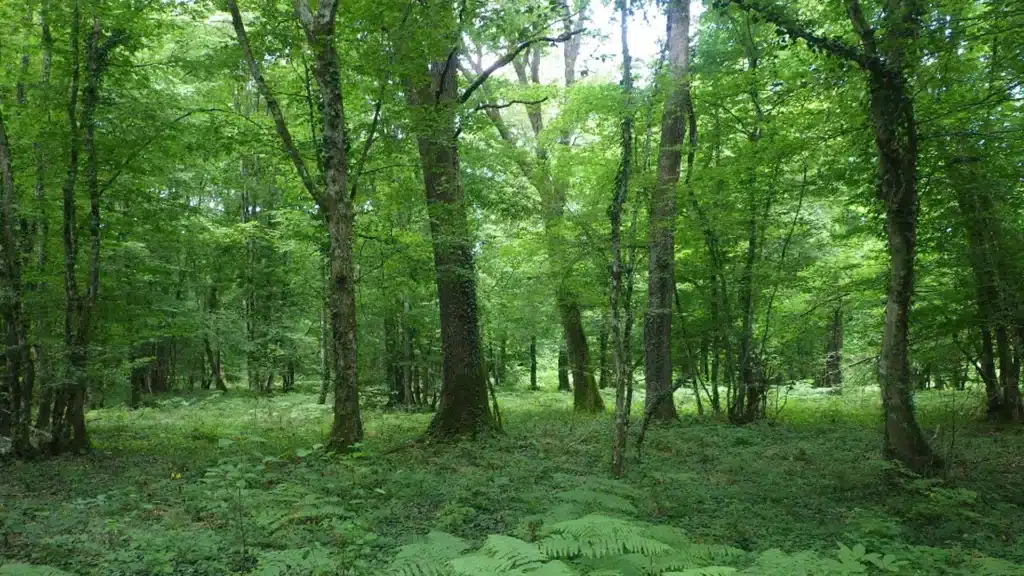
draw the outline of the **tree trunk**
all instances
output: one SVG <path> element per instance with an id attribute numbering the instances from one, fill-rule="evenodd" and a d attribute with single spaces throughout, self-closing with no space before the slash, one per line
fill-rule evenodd
<path id="1" fill-rule="evenodd" d="M 878 62 L 870 69 L 869 87 L 879 165 L 879 194 L 886 208 L 886 228 L 890 258 L 890 271 L 882 343 L 880 376 L 885 417 L 885 454 L 899 460 L 917 473 L 939 468 L 940 462 L 927 443 L 915 418 L 912 401 L 912 389 L 909 359 L 909 317 L 913 292 L 914 268 L 917 228 L 917 141 L 912 102 L 907 92 L 902 69 Z"/>
<path id="2" fill-rule="evenodd" d="M 31 410 L 34 390 L 26 327 L 22 308 L 21 259 L 14 224 L 17 198 L 10 146 L 3 117 L 0 110 L 0 184 L 2 188 L 3 266 L 4 292 L 2 314 L 6 332 L 6 365 L 4 385 L 0 390 L 0 397 L 6 400 L 6 405 L 0 402 L 0 436 L 9 436 L 12 440 L 12 450 L 17 455 L 27 455 L 32 449 L 29 432 L 32 419 Z"/>
<path id="3" fill-rule="evenodd" d="M 563 343 L 559 348 L 558 359 L 558 391 L 571 391 L 572 388 L 570 384 L 568 362 L 568 356 L 566 347 Z"/>
<path id="4" fill-rule="evenodd" d="M 413 332 L 409 321 L 410 309 L 410 303 L 407 295 L 403 300 L 402 331 L 403 350 L 402 351 L 402 379 L 404 402 L 407 406 L 411 406 L 414 402 L 412 387 L 412 368 L 414 360 L 413 353 Z"/>
<path id="5" fill-rule="evenodd" d="M 611 380 L 611 364 L 608 360 L 608 322 L 605 317 L 602 321 L 599 336 L 599 375 L 598 388 L 601 389 L 608 387 Z"/>
<path id="6" fill-rule="evenodd" d="M 838 388 L 842 386 L 842 364 L 843 332 L 842 307 L 841 301 L 834 309 L 829 329 L 828 341 L 826 347 L 824 371 L 821 380 L 821 387 Z"/>
<path id="7" fill-rule="evenodd" d="M 320 331 L 319 336 L 321 368 L 321 382 L 318 399 L 318 404 L 322 405 L 326 404 L 326 399 L 332 382 L 331 373 L 331 367 L 333 363 L 331 356 L 332 352 L 332 346 L 330 342 L 330 336 L 328 318 L 327 299 L 325 297 L 321 307 L 320 318 Z"/>
<path id="8" fill-rule="evenodd" d="M 529 350 L 530 390 L 538 390 L 537 381 L 537 369 L 536 346 L 536 335 L 531 335 Z"/>
<path id="9" fill-rule="evenodd" d="M 334 399 L 334 417 L 328 444 L 338 450 L 346 450 L 362 440 L 362 425 L 358 398 L 355 285 L 353 253 L 355 213 L 352 204 L 355 188 L 350 189 L 348 151 L 340 70 L 335 37 L 338 0 L 321 0 L 314 14 L 306 0 L 293 0 L 293 6 L 314 57 L 313 71 L 323 100 L 321 151 L 323 158 L 323 186 L 319 188 L 312 178 L 292 137 L 277 100 L 263 76 L 259 61 L 252 52 L 236 0 L 226 0 L 238 42 L 245 56 L 255 83 L 262 94 L 275 123 L 275 128 L 304 186 L 320 208 L 326 221 L 329 241 L 328 304 L 331 332 Z M 365 150 L 369 149 L 373 136 L 372 131 L 367 140 Z"/>
<path id="10" fill-rule="evenodd" d="M 539 104 L 526 106 L 534 136 L 539 141 L 535 148 L 536 166 L 522 170 L 540 194 L 543 206 L 542 217 L 551 275 L 556 285 L 556 301 L 568 355 L 568 360 L 573 376 L 574 410 L 586 412 L 602 412 L 604 407 L 592 369 L 578 296 L 569 280 L 573 264 L 565 258 L 563 222 L 567 193 L 567 182 L 553 174 L 549 151 L 539 142 L 544 126 L 541 108 Z M 530 51 L 530 69 L 527 75 L 526 64 L 521 60 L 513 61 L 521 85 L 539 85 L 540 48 L 535 46 Z M 565 84 L 568 89 L 575 83 L 575 64 L 580 46 L 579 37 L 572 37 L 563 44 Z M 574 25 L 567 4 L 562 18 L 565 31 L 569 33 Z M 559 139 L 561 144 L 569 147 L 571 134 L 565 133 Z M 582 8 L 576 21 L 581 22 L 585 19 L 586 11 Z"/>
<path id="11" fill-rule="evenodd" d="M 481 346 L 476 295 L 476 275 L 473 252 L 473 236 L 470 230 L 468 210 L 461 183 L 455 111 L 458 98 L 455 76 L 457 53 L 453 50 L 446 61 L 429 63 L 428 80 L 409 93 L 412 106 L 422 112 L 417 141 L 427 200 L 440 311 L 442 374 L 439 409 L 428 428 L 428 435 L 442 438 L 477 434 L 495 427 L 488 403 L 488 391 Z"/>
<path id="12" fill-rule="evenodd" d="M 618 0 L 620 23 L 620 37 L 622 56 L 622 85 L 627 105 L 621 124 L 621 159 L 609 212 L 611 249 L 610 276 L 610 330 L 615 372 L 616 397 L 611 467 L 614 477 L 621 477 L 625 472 L 625 455 L 632 400 L 632 368 L 630 343 L 631 313 L 631 288 L 624 289 L 623 282 L 624 268 L 622 254 L 622 210 L 628 198 L 632 167 L 633 116 L 630 108 L 633 90 L 631 60 L 628 41 L 628 25 L 629 5 L 626 0 Z M 620 306 L 626 309 L 625 322 L 620 315 Z M 634 262 L 630 261 L 628 273 L 631 277 Z"/>
<path id="13" fill-rule="evenodd" d="M 591 370 L 586 339 L 579 307 L 575 305 L 562 310 L 564 320 L 566 349 L 573 376 L 574 410 L 588 412 L 602 412 L 604 408 L 604 403 L 598 392 L 597 383 Z"/>
<path id="14" fill-rule="evenodd" d="M 645 411 L 653 410 L 653 418 L 660 420 L 673 420 L 679 418 L 672 397 L 666 397 L 666 391 L 672 389 L 672 309 L 675 290 L 674 269 L 674 233 L 677 212 L 676 191 L 680 176 L 682 155 L 686 132 L 686 87 L 689 71 L 689 3 L 685 0 L 670 0 L 666 8 L 668 21 L 668 71 L 671 77 L 661 129 L 661 137 L 656 184 L 652 190 L 649 211 L 648 238 L 649 263 L 648 270 L 648 306 L 644 328 L 645 376 L 646 388 Z M 650 404 L 656 401 L 661 402 L 656 407 Z"/>

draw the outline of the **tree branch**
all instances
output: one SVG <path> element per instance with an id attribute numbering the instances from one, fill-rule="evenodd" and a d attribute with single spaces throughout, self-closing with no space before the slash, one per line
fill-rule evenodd
<path id="1" fill-rule="evenodd" d="M 350 194 L 350 199 L 354 199 L 356 195 L 359 180 L 362 173 L 370 150 L 374 141 L 377 131 L 379 123 L 386 84 L 382 82 L 381 89 L 374 109 L 374 113 L 370 128 L 355 169 L 352 179 Z"/>
<path id="2" fill-rule="evenodd" d="M 310 174 L 295 144 L 287 125 L 278 101 L 264 78 L 258 61 L 253 54 L 239 9 L 236 0 L 227 0 L 227 5 L 231 14 L 233 25 L 239 45 L 243 52 L 259 91 L 262 95 L 274 120 L 276 129 L 281 139 L 282 143 L 307 191 L 322 208 L 327 208 L 326 198 L 318 191 Z M 300 6 L 305 6 L 308 17 L 308 6 L 304 0 L 293 0 L 298 13 Z M 304 17 L 300 14 L 300 19 Z"/>
<path id="3" fill-rule="evenodd" d="M 549 97 L 544 97 L 537 100 L 521 100 L 515 99 L 499 104 L 484 102 L 474 107 L 473 112 L 477 111 L 490 109 L 497 110 L 508 108 L 512 106 L 520 104 L 528 106 L 537 105 L 541 104 L 547 101 Z"/>
<path id="4" fill-rule="evenodd" d="M 793 38 L 803 39 L 813 49 L 820 50 L 838 58 L 853 62 L 865 69 L 876 57 L 867 54 L 841 40 L 817 35 L 809 31 L 809 25 L 791 19 L 777 10 L 771 7 L 756 5 L 747 0 L 716 0 L 715 5 L 720 8 L 733 5 L 747 12 L 756 14 L 769 23 L 775 26 L 782 33 Z"/>
<path id="5" fill-rule="evenodd" d="M 555 37 L 537 37 L 520 43 L 490 66 L 482 71 L 472 83 L 463 92 L 459 99 L 459 103 L 465 103 L 480 86 L 494 73 L 510 63 L 525 50 L 536 43 L 545 42 L 557 43 L 558 42 L 565 42 L 574 36 L 583 32 L 584 30 L 579 29 L 567 32 Z"/>

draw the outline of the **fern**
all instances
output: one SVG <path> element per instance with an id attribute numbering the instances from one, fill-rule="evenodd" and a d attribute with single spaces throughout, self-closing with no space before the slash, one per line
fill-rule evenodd
<path id="1" fill-rule="evenodd" d="M 467 541 L 445 532 L 432 531 L 418 541 L 401 547 L 391 565 L 389 573 L 398 576 L 446 576 L 453 573 L 449 562 L 458 557 L 470 547 Z"/>
<path id="2" fill-rule="evenodd" d="M 480 552 L 499 561 L 502 570 L 506 570 L 526 568 L 535 568 L 544 563 L 547 558 L 536 545 L 512 537 L 499 535 L 488 536 L 480 550 Z"/>
<path id="3" fill-rule="evenodd" d="M 578 488 L 556 493 L 555 497 L 564 502 L 579 505 L 587 511 L 615 512 L 630 515 L 636 514 L 636 507 L 624 497 L 618 495 L 582 488 Z"/>
<path id="4" fill-rule="evenodd" d="M 648 536 L 644 527 L 636 523 L 597 514 L 592 514 L 579 519 L 562 522 L 551 526 L 549 530 L 556 537 L 546 538 L 540 542 L 541 551 L 552 557 L 571 557 L 577 555 L 590 558 L 595 558 L 626 553 L 640 553 L 648 555 L 663 554 L 671 549 L 663 543 Z M 567 539 L 575 540 L 575 545 L 568 543 Z"/>

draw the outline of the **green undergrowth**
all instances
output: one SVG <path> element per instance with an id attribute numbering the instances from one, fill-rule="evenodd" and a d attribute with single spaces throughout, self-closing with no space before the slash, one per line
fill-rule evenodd
<path id="1" fill-rule="evenodd" d="M 827 396 L 793 390 L 779 398 L 780 412 L 775 420 L 741 428 L 692 414 L 692 401 L 680 396 L 686 407 L 678 425 L 652 427 L 641 460 L 631 447 L 627 478 L 609 481 L 610 415 L 592 417 L 573 414 L 569 394 L 516 392 L 500 396 L 506 433 L 449 445 L 414 443 L 430 419 L 428 414 L 367 413 L 365 442 L 345 457 L 331 454 L 320 444 L 328 431 L 330 412 L 305 393 L 262 398 L 239 393 L 167 398 L 140 410 L 104 409 L 88 414 L 94 454 L 30 462 L 3 461 L 0 471 L 0 576 L 44 574 L 41 565 L 81 575 L 368 574 L 1024 574 L 1024 523 L 1024 435 L 1020 429 L 997 430 L 975 422 L 976 397 L 953 392 L 918 395 L 923 427 L 950 462 L 944 479 L 916 479 L 880 459 L 879 405 L 874 393 Z"/>

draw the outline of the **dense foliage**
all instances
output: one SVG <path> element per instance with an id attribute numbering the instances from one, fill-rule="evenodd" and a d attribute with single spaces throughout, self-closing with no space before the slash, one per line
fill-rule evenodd
<path id="1" fill-rule="evenodd" d="M 0 543 L 0 573 L 39 573 L 29 563 L 88 573 L 618 573 L 1012 573 L 1021 558 L 1012 475 L 1018 473 L 1024 326 L 1024 11 L 1016 0 L 658 0 L 466 0 L 458 2 L 300 0 L 0 0 L 0 321 L 6 345 L 0 359 Z M 776 524 L 807 506 L 829 516 L 818 534 Z M 752 484 L 741 512 L 725 493 L 736 482 Z M 32 487 L 49 474 L 83 486 Z M 494 509 L 463 503 L 487 491 Z M 752 517 L 767 519 L 760 535 L 745 521 Z M 794 493 L 773 501 L 776 484 Z"/>

